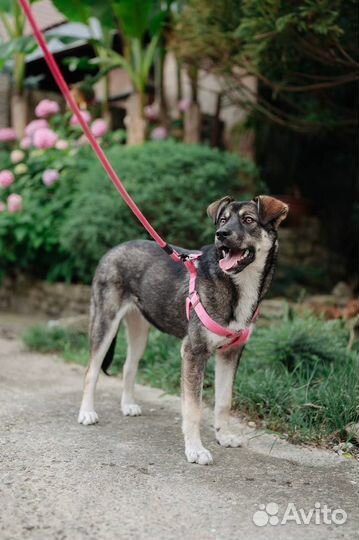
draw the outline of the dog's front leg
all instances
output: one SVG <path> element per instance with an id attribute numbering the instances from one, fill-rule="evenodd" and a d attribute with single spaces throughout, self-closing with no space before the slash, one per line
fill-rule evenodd
<path id="1" fill-rule="evenodd" d="M 233 385 L 242 350 L 237 350 L 239 349 L 223 353 L 218 352 L 216 356 L 215 383 L 215 429 L 217 442 L 222 446 L 227 447 L 237 447 L 241 445 L 242 441 L 241 436 L 233 432 L 229 425 L 230 419 L 230 413 L 232 402 L 232 397 Z"/>
<path id="2" fill-rule="evenodd" d="M 211 464 L 213 460 L 210 452 L 203 447 L 200 436 L 201 403 L 204 372 L 209 353 L 201 352 L 201 354 L 195 354 L 187 337 L 182 344 L 181 355 L 182 353 L 182 410 L 183 422 L 182 426 L 185 443 L 185 453 L 188 461 L 192 463 L 197 463 L 203 465 Z"/>

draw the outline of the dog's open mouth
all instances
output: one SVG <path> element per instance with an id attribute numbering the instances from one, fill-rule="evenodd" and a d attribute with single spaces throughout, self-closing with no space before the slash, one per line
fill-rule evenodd
<path id="1" fill-rule="evenodd" d="M 220 258 L 219 265 L 222 270 L 226 272 L 232 272 L 242 270 L 250 263 L 254 260 L 255 252 L 253 247 L 246 248 L 241 250 L 233 250 L 225 246 L 221 246 L 219 249 L 222 256 L 222 258 Z"/>

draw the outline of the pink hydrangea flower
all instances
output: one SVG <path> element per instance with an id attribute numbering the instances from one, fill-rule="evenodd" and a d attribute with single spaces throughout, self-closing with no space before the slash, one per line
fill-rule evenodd
<path id="1" fill-rule="evenodd" d="M 12 213 L 18 212 L 22 210 L 22 204 L 23 200 L 21 195 L 14 193 L 7 198 L 7 203 L 8 211 Z"/>
<path id="2" fill-rule="evenodd" d="M 0 128 L 0 142 L 12 142 L 16 140 L 17 138 L 15 130 L 12 128 Z"/>
<path id="3" fill-rule="evenodd" d="M 40 128 L 34 133 L 33 138 L 33 143 L 36 148 L 41 149 L 46 149 L 54 147 L 58 139 L 58 135 L 51 129 L 47 128 Z"/>
<path id="4" fill-rule="evenodd" d="M 11 162 L 14 164 L 21 162 L 24 159 L 25 155 L 23 151 L 18 149 L 11 151 L 10 158 Z"/>
<path id="5" fill-rule="evenodd" d="M 107 132 L 108 131 L 108 127 L 106 121 L 100 118 L 95 120 L 94 120 L 91 125 L 91 130 L 94 136 L 96 137 L 100 137 L 104 136 Z"/>
<path id="6" fill-rule="evenodd" d="M 152 140 L 162 140 L 166 139 L 167 135 L 168 135 L 167 132 L 166 128 L 161 126 L 155 127 L 152 131 L 150 136 Z"/>
<path id="7" fill-rule="evenodd" d="M 65 150 L 67 149 L 69 145 L 67 141 L 63 139 L 60 139 L 56 142 L 55 147 L 56 149 L 61 150 Z"/>
<path id="8" fill-rule="evenodd" d="M 88 110 L 84 110 L 80 111 L 82 117 L 85 121 L 88 124 L 91 120 L 91 115 Z M 70 124 L 72 127 L 80 125 L 78 119 L 76 115 L 75 114 L 71 116 L 70 123 Z"/>
<path id="9" fill-rule="evenodd" d="M 59 104 L 55 101 L 47 99 L 42 99 L 38 104 L 35 109 L 35 112 L 36 116 L 40 118 L 44 118 L 52 116 L 59 113 L 60 112 L 60 108 Z"/>
<path id="10" fill-rule="evenodd" d="M 146 118 L 150 120 L 155 120 L 158 118 L 159 114 L 158 106 L 156 103 L 152 103 L 154 104 L 149 105 L 144 108 L 144 113 Z"/>
<path id="11" fill-rule="evenodd" d="M 49 126 L 48 122 L 44 119 L 37 119 L 39 120 L 34 120 L 29 123 L 26 127 L 25 130 L 25 135 L 28 137 L 32 137 L 32 135 L 39 129 L 46 128 L 50 127 Z"/>
<path id="12" fill-rule="evenodd" d="M 10 186 L 14 181 L 14 177 L 13 173 L 9 170 L 2 170 L 0 173 L 0 185 L 2 188 L 6 188 Z"/>
<path id="13" fill-rule="evenodd" d="M 49 169 L 45 170 L 42 176 L 42 180 L 44 184 L 48 187 L 52 186 L 52 185 L 58 181 L 60 175 L 58 171 L 55 169 Z"/>
<path id="14" fill-rule="evenodd" d="M 24 150 L 25 150 L 29 149 L 32 145 L 32 142 L 30 137 L 29 136 L 25 136 L 20 142 L 20 148 Z"/>
<path id="15" fill-rule="evenodd" d="M 4 204 L 1 200 L 0 203 L 0 213 L 6 210 L 6 207 L 5 202 Z"/>
<path id="16" fill-rule="evenodd" d="M 14 171 L 16 175 L 22 175 L 27 173 L 28 172 L 28 168 L 26 164 L 24 163 L 20 163 L 15 166 Z"/>
<path id="17" fill-rule="evenodd" d="M 184 98 L 180 100 L 177 105 L 179 110 L 179 111 L 184 112 L 190 109 L 192 103 L 191 99 L 187 98 Z"/>

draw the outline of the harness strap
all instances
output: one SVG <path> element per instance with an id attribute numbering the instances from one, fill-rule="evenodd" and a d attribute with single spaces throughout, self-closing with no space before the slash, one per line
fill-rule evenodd
<path id="1" fill-rule="evenodd" d="M 231 347 L 244 345 L 249 341 L 252 331 L 252 325 L 257 319 L 259 315 L 259 308 L 258 306 L 251 320 L 251 325 L 241 330 L 235 331 L 222 326 L 211 318 L 205 309 L 200 299 L 196 286 L 197 270 L 195 262 L 201 256 L 197 254 L 192 254 L 186 262 L 184 263 L 190 275 L 189 286 L 189 295 L 186 299 L 186 316 L 189 321 L 191 308 L 193 308 L 199 319 L 206 328 L 217 335 L 232 339 L 229 343 L 218 347 L 219 350 L 226 350 Z"/>

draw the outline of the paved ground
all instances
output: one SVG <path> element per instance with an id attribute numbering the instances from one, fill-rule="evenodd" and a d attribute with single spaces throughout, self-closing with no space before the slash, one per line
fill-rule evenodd
<path id="1" fill-rule="evenodd" d="M 203 433 L 205 442 L 213 453 L 215 464 L 209 468 L 185 463 L 180 427 L 179 400 L 140 386 L 138 394 L 144 415 L 136 418 L 122 418 L 119 412 L 120 379 L 102 377 L 99 384 L 97 411 L 100 417 L 100 425 L 86 427 L 76 424 L 84 368 L 64 363 L 54 356 L 26 353 L 17 339 L 0 339 L 0 540 L 126 540 L 159 540 L 300 539 L 323 540 L 357 539 L 359 529 L 358 506 L 358 470 L 356 462 L 315 450 L 294 449 L 286 443 L 274 441 L 272 437 L 247 434 L 248 446 L 238 449 L 223 449 L 215 445 L 207 413 Z M 348 514 L 344 525 L 325 524 L 320 511 L 326 503 L 332 510 L 341 508 Z M 304 524 L 299 512 L 314 510 L 316 503 L 322 505 L 317 510 L 318 525 L 313 516 L 309 525 Z M 271 524 L 260 526 L 253 524 L 253 515 L 260 525 L 270 518 L 259 505 L 277 503 L 268 507 L 273 514 Z M 286 524 L 275 524 L 282 519 L 289 502 L 295 505 Z M 302 524 L 295 524 L 293 518 L 300 519 Z M 337 513 L 335 517 L 340 520 L 343 514 Z"/>

